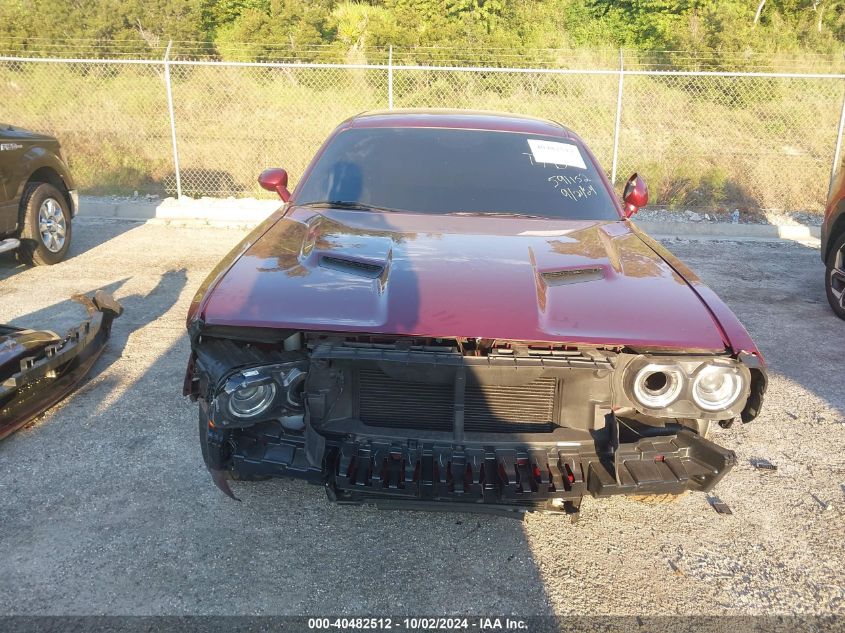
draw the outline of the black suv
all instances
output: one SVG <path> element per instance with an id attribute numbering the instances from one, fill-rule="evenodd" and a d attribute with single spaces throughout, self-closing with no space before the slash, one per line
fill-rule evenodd
<path id="1" fill-rule="evenodd" d="M 32 132 L 6 124 L 0 124 L 0 253 L 16 250 L 20 259 L 26 263 L 37 265 L 50 265 L 60 262 L 67 255 L 71 240 L 71 222 L 78 209 L 78 195 L 67 164 L 62 155 L 59 141 L 53 137 Z"/>

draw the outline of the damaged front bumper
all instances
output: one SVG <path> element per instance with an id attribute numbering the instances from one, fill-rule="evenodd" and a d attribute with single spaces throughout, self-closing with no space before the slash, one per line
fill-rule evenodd
<path id="1" fill-rule="evenodd" d="M 32 419 L 67 396 L 79 385 L 103 350 L 111 330 L 112 321 L 122 313 L 122 306 L 106 292 L 98 291 L 93 298 L 82 296 L 75 298 L 85 305 L 89 313 L 88 318 L 61 337 L 51 332 L 28 330 L 0 325 L 0 440 L 19 429 Z"/>
<path id="2" fill-rule="evenodd" d="M 205 461 L 218 487 L 234 497 L 227 480 L 290 476 L 325 485 L 332 501 L 392 507 L 518 514 L 528 510 L 576 512 L 583 496 L 638 495 L 671 495 L 691 491 L 709 492 L 737 462 L 734 453 L 704 438 L 710 425 L 729 426 L 734 417 L 747 421 L 756 415 L 765 387 L 765 373 L 746 359 L 717 361 L 743 366 L 747 393 L 722 411 L 688 418 L 679 414 L 693 412 L 683 389 L 676 398 L 677 411 L 639 412 L 625 396 L 627 368 L 643 359 L 634 354 L 591 348 L 548 349 L 518 342 L 476 353 L 443 343 L 340 341 L 312 337 L 281 352 L 267 344 L 248 344 L 210 338 L 197 344 L 186 377 L 185 392 L 200 402 L 199 427 Z M 711 358 L 681 354 L 671 366 L 715 364 Z M 263 408 L 251 417 L 237 413 L 246 406 Z"/>
<path id="3" fill-rule="evenodd" d="M 592 441 L 534 442 L 517 440 L 460 444 L 360 434 L 343 440 L 331 440 L 308 432 L 304 437 L 286 433 L 275 425 L 259 425 L 248 434 L 239 433 L 235 442 L 230 432 L 208 427 L 208 448 L 221 468 L 227 464 L 244 479 L 286 475 L 326 486 L 329 499 L 342 503 L 371 504 L 384 508 L 433 509 L 510 514 L 536 510 L 576 513 L 584 496 L 679 494 L 688 490 L 709 492 L 737 462 L 734 453 L 685 428 L 663 429 L 668 434 L 633 436 L 628 428 L 624 442 L 615 442 L 615 447 L 600 452 Z M 233 497 L 221 470 L 211 469 L 216 484 Z M 320 461 L 314 461 L 314 452 L 322 453 Z"/>

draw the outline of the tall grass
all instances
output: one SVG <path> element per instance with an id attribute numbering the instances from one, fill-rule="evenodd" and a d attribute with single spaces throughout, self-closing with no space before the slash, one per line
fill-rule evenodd
<path id="1" fill-rule="evenodd" d="M 824 199 L 845 83 L 841 80 L 731 77 L 625 76 L 617 185 L 635 170 L 648 180 L 654 203 L 674 207 L 732 207 L 820 210 Z M 321 142 L 336 124 L 355 113 L 387 106 L 387 73 L 383 70 L 365 70 L 174 65 L 171 71 L 183 191 L 190 195 L 259 195 L 255 177 L 265 166 L 286 166 L 294 183 Z M 89 193 L 173 193 L 175 181 L 163 68 L 158 66 L 26 62 L 0 64 L 0 120 L 58 135 L 82 189 Z M 617 75 L 566 75 L 422 70 L 394 71 L 394 106 L 399 107 L 441 107 L 502 110 L 558 120 L 582 135 L 608 172 L 611 166 L 618 83 Z"/>

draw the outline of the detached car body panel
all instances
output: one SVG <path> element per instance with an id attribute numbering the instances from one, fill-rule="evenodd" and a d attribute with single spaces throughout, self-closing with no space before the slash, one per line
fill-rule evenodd
<path id="1" fill-rule="evenodd" d="M 89 318 L 63 336 L 47 331 L 37 331 L 0 325 L 0 441 L 64 398 L 80 384 L 104 349 L 111 330 L 112 320 L 122 313 L 122 307 L 108 293 L 98 292 L 92 298 L 80 297 L 89 309 Z"/>
<path id="2" fill-rule="evenodd" d="M 198 291 L 187 317 L 193 347 L 184 391 L 200 403 L 199 428 L 204 458 L 218 486 L 231 495 L 226 478 L 292 475 L 325 484 L 330 497 L 338 501 L 434 507 L 443 500 L 452 508 L 480 510 L 576 510 L 583 495 L 660 494 L 712 489 L 736 461 L 733 454 L 704 438 L 710 424 L 752 420 L 758 414 L 767 382 L 761 356 L 737 318 L 691 271 L 629 221 L 593 156 L 574 133 L 548 121 L 487 113 L 425 111 L 360 115 L 341 125 L 320 150 L 293 194 L 287 193 L 285 172 L 261 175 L 288 203 L 225 257 Z M 633 177 L 625 208 L 648 197 L 641 180 Z"/>

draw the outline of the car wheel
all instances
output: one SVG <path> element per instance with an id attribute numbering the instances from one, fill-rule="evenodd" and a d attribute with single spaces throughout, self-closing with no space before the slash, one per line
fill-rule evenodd
<path id="1" fill-rule="evenodd" d="M 836 315 L 841 319 L 845 319 L 845 232 L 836 241 L 831 249 L 827 262 L 825 283 L 827 297 L 831 307 Z"/>
<path id="2" fill-rule="evenodd" d="M 71 240 L 71 216 L 67 201 L 62 193 L 54 186 L 46 183 L 32 183 L 26 187 L 21 203 L 22 217 L 21 245 L 18 252 L 21 260 L 30 265 L 52 265 L 58 263 L 64 259 L 69 249 Z"/>

